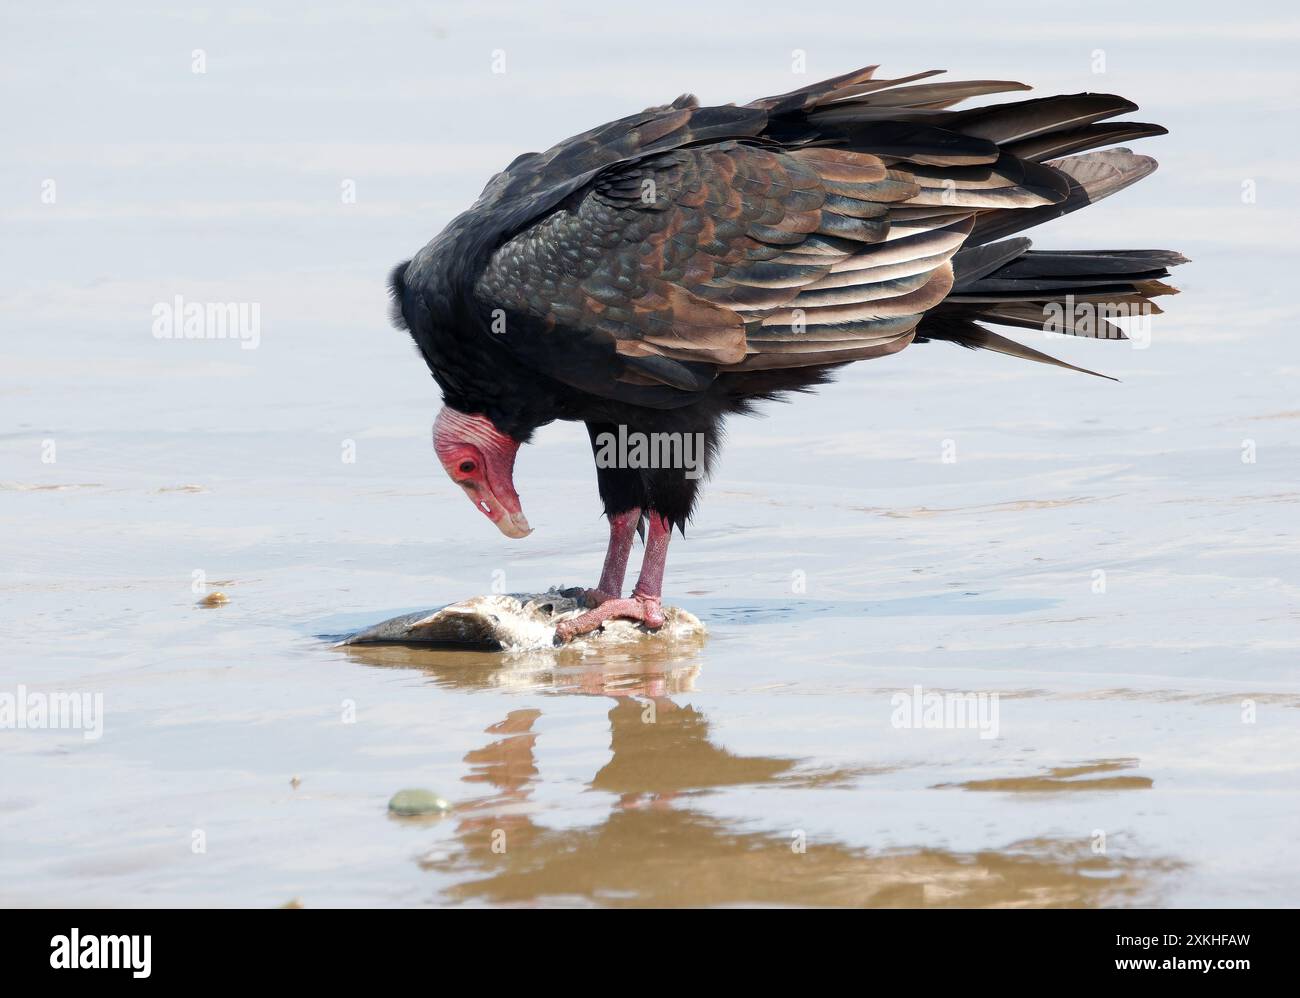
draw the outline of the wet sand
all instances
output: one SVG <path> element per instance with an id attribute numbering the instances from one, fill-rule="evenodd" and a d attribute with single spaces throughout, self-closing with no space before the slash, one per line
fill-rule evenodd
<path id="1" fill-rule="evenodd" d="M 1169 246 L 1190 256 L 1148 348 L 1052 339 L 1038 347 L 1121 378 L 1121 385 L 931 343 L 850 370 L 819 395 L 736 422 L 696 523 L 669 554 L 666 597 L 701 617 L 711 633 L 699 647 L 511 655 L 334 645 L 329 636 L 476 594 L 595 583 L 606 539 L 584 430 L 552 425 L 521 451 L 515 478 L 535 534 L 506 541 L 445 481 L 428 444 L 437 398 L 415 351 L 385 324 L 384 277 L 519 151 L 691 88 L 718 102 L 787 88 L 786 33 L 771 25 L 775 70 L 719 43 L 652 59 L 655 37 L 590 61 L 562 42 L 543 56 L 526 12 L 503 33 L 513 69 L 502 81 L 474 75 L 493 32 L 449 14 L 444 36 L 408 38 L 387 8 L 369 20 L 237 27 L 226 19 L 87 23 L 59 27 L 98 89 L 56 83 L 33 53 L 11 61 L 17 79 L 48 88 L 49 114 L 17 109 L 18 160 L 0 167 L 7 240 L 0 292 L 11 327 L 0 349 L 0 689 L 102 693 L 103 732 L 0 729 L 0 902 L 9 905 L 979 905 L 1294 905 L 1300 898 L 1300 541 L 1296 541 L 1300 358 L 1293 293 L 1296 137 L 1273 130 L 1267 151 L 1254 140 L 1266 119 L 1297 110 L 1289 50 L 1261 24 L 1225 39 L 1192 9 L 1178 38 L 1084 37 L 1056 20 L 976 54 L 960 47 L 960 18 L 931 38 L 899 30 L 887 67 L 900 73 L 943 63 L 967 76 L 1024 78 L 1048 90 L 1125 92 L 1175 134 L 1143 145 L 1163 167 L 1135 189 L 1035 234 L 1041 248 Z M 158 340 L 150 332 L 150 307 L 175 295 L 262 303 L 260 343 Z M 901 727 L 898 699 L 918 690 L 996 702 L 996 738 L 976 727 Z M 430 787 L 454 805 L 444 818 L 393 818 L 386 802 L 401 787 Z M 845 30 L 809 69 L 830 74 L 882 55 L 852 50 Z M 1205 105 L 1205 60 L 1249 64 Z M 205 79 L 188 73 L 196 33 L 214 54 Z M 31 177 L 59 179 L 58 204 L 40 204 Z M 440 122 L 438 135 L 410 135 L 413 107 Z M 606 94 L 576 86 L 594 72 L 621 81 Z M 419 45 L 444 45 L 436 65 L 413 69 Z M 1106 45 L 1110 71 L 1089 75 L 1093 44 Z M 357 204 L 339 204 L 340 179 L 357 178 Z M 1259 201 L 1241 202 L 1242 179 L 1258 180 Z M 28 14 L 11 37 L 51 26 Z"/>

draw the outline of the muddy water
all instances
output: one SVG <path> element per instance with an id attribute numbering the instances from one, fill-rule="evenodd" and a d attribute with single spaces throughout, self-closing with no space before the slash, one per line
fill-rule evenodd
<path id="1" fill-rule="evenodd" d="M 978 77 L 1019 75 L 1052 89 L 1129 92 L 1176 133 L 1152 146 L 1164 166 L 1139 188 L 1044 231 L 1039 246 L 1172 246 L 1192 256 L 1147 349 L 1056 340 L 1038 346 L 1123 379 L 1120 385 L 933 344 L 851 370 L 823 393 L 733 424 L 721 469 L 686 540 L 672 544 L 666 593 L 709 626 L 700 646 L 514 656 L 335 646 L 328 636 L 481 592 L 595 583 L 605 539 L 584 432 L 548 426 L 521 455 L 516 479 L 535 534 L 508 542 L 441 479 L 427 440 L 436 399 L 412 349 L 384 325 L 383 272 L 473 198 L 486 175 L 523 149 L 691 88 L 720 101 L 791 87 L 787 63 L 765 67 L 730 43 L 603 53 L 548 35 L 529 8 L 486 24 L 449 14 L 424 35 L 403 9 L 299 23 L 286 13 L 238 23 L 221 16 L 49 24 L 32 11 L 8 37 L 63 37 L 87 89 L 32 52 L 15 52 L 10 71 L 48 103 L 16 109 L 19 156 L 3 165 L 5 331 L 0 369 L 0 692 L 102 694 L 102 731 L 0 728 L 0 903 L 165 905 L 726 904 L 931 905 L 1295 904 L 1300 897 L 1300 543 L 1296 540 L 1300 362 L 1293 295 L 1296 139 L 1257 128 L 1296 107 L 1284 33 L 1256 18 L 1226 39 L 1185 10 L 1177 38 L 1129 30 L 1087 36 L 1054 21 L 960 59 L 961 17 L 921 34 L 893 24 L 888 69 L 946 64 Z M 260 303 L 259 344 L 155 339 L 150 309 L 175 297 Z M 386 801 L 404 786 L 433 788 L 454 805 L 442 818 L 390 818 Z M 868 59 L 845 43 L 811 51 L 812 72 L 834 72 Z M 1192 67 L 1226 59 L 1253 67 L 1206 94 Z M 512 71 L 490 78 L 475 55 L 504 45 Z M 763 44 L 783 54 L 789 32 L 773 21 Z M 58 181 L 57 203 L 42 204 L 34 176 Z M 208 45 L 209 73 L 191 74 L 189 52 Z M 1110 69 L 1096 80 L 1090 53 L 1104 44 Z M 926 713 L 936 694 L 967 714 Z M 356 180 L 357 202 L 340 202 L 342 180 Z M 619 84 L 592 96 L 590 73 Z"/>

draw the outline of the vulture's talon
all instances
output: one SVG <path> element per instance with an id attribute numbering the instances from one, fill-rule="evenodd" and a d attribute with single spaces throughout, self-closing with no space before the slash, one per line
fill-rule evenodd
<path id="1" fill-rule="evenodd" d="M 660 598 L 635 595 L 628 598 L 608 598 L 592 609 L 574 618 L 563 621 L 557 625 L 554 642 L 558 648 L 573 638 L 599 629 L 607 620 L 617 618 L 633 620 L 643 624 L 651 630 L 656 630 L 663 625 L 665 618 L 662 610 Z"/>

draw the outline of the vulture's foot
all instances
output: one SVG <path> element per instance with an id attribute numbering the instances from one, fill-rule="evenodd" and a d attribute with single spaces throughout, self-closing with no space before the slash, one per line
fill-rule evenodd
<path id="1" fill-rule="evenodd" d="M 647 628 L 654 630 L 663 625 L 665 619 L 659 597 L 644 596 L 634 593 L 630 598 L 608 598 L 592 609 L 577 617 L 557 624 L 555 642 L 558 646 L 566 643 L 577 636 L 589 633 L 601 627 L 605 621 L 614 618 L 629 619 L 643 623 Z"/>

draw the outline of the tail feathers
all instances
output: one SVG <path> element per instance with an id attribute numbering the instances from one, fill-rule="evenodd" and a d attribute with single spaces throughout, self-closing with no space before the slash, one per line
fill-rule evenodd
<path id="1" fill-rule="evenodd" d="M 1001 315 L 1014 325 L 1043 328 L 1045 309 L 1051 304 L 1087 302 L 1098 306 L 1094 311 L 1103 311 L 1103 306 L 1115 306 L 1116 311 L 1138 311 L 1142 314 L 1159 314 L 1160 310 L 1150 299 L 1178 292 L 1162 280 L 1169 276 L 1168 268 L 1187 262 L 1180 253 L 1158 250 L 1088 251 L 1022 251 L 998 265 L 997 260 L 1028 241 L 1021 238 L 960 251 L 953 259 L 954 272 L 962 275 L 941 307 L 989 316 Z M 1125 338 L 1093 333 L 1104 338 Z"/>
<path id="2" fill-rule="evenodd" d="M 1189 262 L 1183 254 L 1168 250 L 1135 249 L 1131 250 L 1066 250 L 1025 252 L 1012 259 L 996 276 L 1000 279 L 1013 277 L 1026 278 L 1056 276 L 1123 277 L 1130 280 L 1141 274 L 1159 270 L 1166 271 L 1161 276 L 1167 276 L 1167 268 Z M 1019 244 L 1029 242 L 1022 238 L 978 248 L 982 251 L 1013 243 Z"/>
<path id="3" fill-rule="evenodd" d="M 927 317 L 914 342 L 924 342 L 930 340 L 945 340 L 972 349 L 984 349 L 1020 359 L 1029 360 L 1099 377 L 1114 381 L 1119 380 L 1108 375 L 1073 365 L 994 332 L 968 319 L 951 315 L 945 316 Z"/>
<path id="4" fill-rule="evenodd" d="M 938 308 L 927 314 L 917 330 L 916 341 L 943 340 L 1092 374 L 1099 373 L 1079 368 L 985 329 L 979 322 L 1098 339 L 1129 339 L 1112 319 L 1161 313 L 1153 298 L 1178 292 L 1161 279 L 1169 276 L 1168 268 L 1188 261 L 1180 253 L 1160 250 L 1028 251 L 1028 239 L 1019 238 L 963 249 L 953 257 L 954 290 Z"/>

